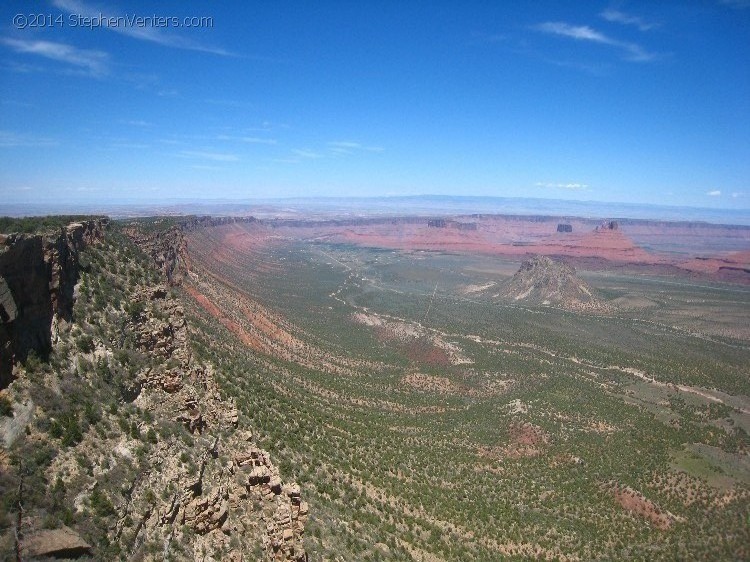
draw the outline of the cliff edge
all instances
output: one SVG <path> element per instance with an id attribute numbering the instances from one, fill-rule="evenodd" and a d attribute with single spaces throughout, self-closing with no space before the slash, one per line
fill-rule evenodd
<path id="1" fill-rule="evenodd" d="M 184 311 L 161 263 L 157 272 L 149 247 L 139 248 L 103 219 L 70 225 L 53 235 L 7 234 L 0 242 L 0 342 L 5 373 L 0 422 L 0 548 L 3 557 L 29 559 L 90 557 L 97 560 L 145 560 L 182 559 L 212 561 L 272 560 L 301 562 L 307 560 L 302 537 L 309 510 L 298 485 L 284 482 L 268 453 L 257 446 L 253 434 L 231 399 L 224 397 L 215 379 L 216 366 L 193 357 Z"/>

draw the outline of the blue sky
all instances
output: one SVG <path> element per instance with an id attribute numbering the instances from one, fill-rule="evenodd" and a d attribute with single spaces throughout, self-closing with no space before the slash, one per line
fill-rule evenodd
<path id="1" fill-rule="evenodd" d="M 49 2 L 5 1 L 0 8 L 0 203 L 150 201 L 175 198 L 204 199 L 307 196 L 447 194 L 532 197 L 734 208 L 750 208 L 750 0 L 675 2 L 267 2 L 95 2 L 91 0 L 54 0 Z M 127 21 L 135 16 L 172 18 L 209 17 L 213 24 L 195 28 Z M 94 26 L 99 15 L 123 18 Z"/>

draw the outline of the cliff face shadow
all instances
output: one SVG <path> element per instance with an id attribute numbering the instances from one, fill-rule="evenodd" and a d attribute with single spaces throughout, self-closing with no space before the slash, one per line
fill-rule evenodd
<path id="1" fill-rule="evenodd" d="M 12 377 L 12 361 L 25 361 L 32 349 L 42 358 L 46 358 L 51 349 L 51 326 L 53 313 L 48 266 L 44 259 L 42 237 L 34 236 L 17 242 L 0 255 L 0 275 L 4 280 L 8 290 L 4 296 L 3 309 L 5 313 L 0 326 L 0 388 L 4 388 L 9 384 Z"/>
<path id="2" fill-rule="evenodd" d="M 7 387 L 12 378 L 13 363 L 25 361 L 33 350 L 41 360 L 47 360 L 52 348 L 52 329 L 54 317 L 69 323 L 72 319 L 75 286 L 80 276 L 79 252 L 91 236 L 98 236 L 102 225 L 98 222 L 92 221 L 86 224 L 74 223 L 54 234 L 41 235 L 13 234 L 0 238 L 0 389 Z"/>

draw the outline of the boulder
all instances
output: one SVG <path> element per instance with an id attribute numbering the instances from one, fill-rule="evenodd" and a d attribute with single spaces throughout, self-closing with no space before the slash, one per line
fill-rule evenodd
<path id="1" fill-rule="evenodd" d="M 22 545 L 22 554 L 24 558 L 39 558 L 44 557 L 67 558 L 76 558 L 91 554 L 91 546 L 77 533 L 68 527 L 64 526 L 58 529 L 48 529 L 40 530 L 24 538 Z"/>

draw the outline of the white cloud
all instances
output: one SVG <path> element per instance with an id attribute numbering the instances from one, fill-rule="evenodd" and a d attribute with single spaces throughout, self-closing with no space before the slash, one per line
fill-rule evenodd
<path id="1" fill-rule="evenodd" d="M 732 192 L 731 197 L 733 198 L 737 198 L 744 197 L 745 194 L 742 192 Z"/>
<path id="2" fill-rule="evenodd" d="M 308 148 L 300 149 L 292 149 L 292 158 L 276 159 L 272 161 L 279 163 L 300 163 L 301 160 L 308 159 L 317 159 L 328 158 L 365 152 L 383 152 L 383 147 L 365 145 L 359 142 L 351 141 L 345 141 L 330 141 L 326 143 L 326 149 L 322 149 L 317 151 Z"/>
<path id="3" fill-rule="evenodd" d="M 332 147 L 344 148 L 348 148 L 355 149 L 362 148 L 361 144 L 357 142 L 345 141 L 333 141 L 326 143 Z"/>
<path id="4" fill-rule="evenodd" d="M 706 195 L 714 197 L 721 196 L 721 191 L 719 190 L 712 190 L 708 192 L 707 191 Z"/>
<path id="5" fill-rule="evenodd" d="M 231 141 L 254 144 L 258 144 L 277 145 L 277 139 L 256 137 L 244 136 L 219 135 L 216 140 Z"/>
<path id="6" fill-rule="evenodd" d="M 46 67 L 25 63 L 21 63 L 17 61 L 9 61 L 2 66 L 9 71 L 21 74 L 38 73 L 42 73 L 47 71 Z"/>
<path id="7" fill-rule="evenodd" d="M 251 127 L 245 129 L 245 131 L 256 132 L 260 131 L 267 132 L 277 129 L 290 129 L 290 125 L 285 123 L 280 123 L 272 122 L 267 120 L 262 122 L 259 126 Z"/>
<path id="8" fill-rule="evenodd" d="M 658 27 L 658 24 L 648 22 L 637 16 L 630 15 L 615 9 L 608 9 L 599 14 L 602 18 L 608 21 L 618 23 L 625 25 L 631 25 L 636 27 L 642 31 L 647 31 Z"/>
<path id="9" fill-rule="evenodd" d="M 340 153 L 350 153 L 359 150 L 371 152 L 383 152 L 384 148 L 377 146 L 372 146 L 364 145 L 358 142 L 348 141 L 331 141 L 326 144 L 332 151 Z"/>
<path id="10" fill-rule="evenodd" d="M 118 142 L 111 145 L 112 148 L 129 149 L 146 149 L 150 148 L 150 144 L 140 143 Z"/>
<path id="11" fill-rule="evenodd" d="M 613 41 L 603 34 L 587 26 L 576 26 L 561 22 L 546 22 L 536 26 L 537 31 L 564 36 L 580 40 L 585 40 L 609 44 Z"/>
<path id="12" fill-rule="evenodd" d="M 538 187 L 549 188 L 561 189 L 574 190 L 585 190 L 589 187 L 587 184 L 577 183 L 554 183 L 538 182 L 534 185 Z"/>
<path id="13" fill-rule="evenodd" d="M 26 147 L 41 147 L 56 146 L 60 143 L 54 139 L 9 131 L 0 130 L 0 147 L 3 148 Z"/>
<path id="14" fill-rule="evenodd" d="M 144 120 L 126 120 L 121 122 L 124 124 L 136 127 L 151 127 L 152 125 L 153 124 Z"/>
<path id="15" fill-rule="evenodd" d="M 109 54 L 101 51 L 80 49 L 67 44 L 40 40 L 26 40 L 7 38 L 2 38 L 0 41 L 18 53 L 36 55 L 67 64 L 82 70 L 91 75 L 96 76 L 105 75 L 108 71 Z"/>
<path id="16" fill-rule="evenodd" d="M 223 49 L 200 44 L 178 35 L 166 33 L 160 28 L 149 26 L 130 25 L 126 16 L 119 16 L 120 20 L 116 26 L 103 25 L 104 28 L 133 38 L 146 41 L 173 48 L 205 52 L 223 56 L 234 56 L 234 54 Z M 71 14 L 84 16 L 88 18 L 94 18 L 95 21 L 102 17 L 108 20 L 119 17 L 110 13 L 105 9 L 91 7 L 78 0 L 53 0 L 53 5 L 58 8 Z"/>
<path id="17" fill-rule="evenodd" d="M 216 166 L 207 165 L 203 165 L 195 164 L 197 165 L 192 165 L 190 166 L 192 169 L 208 171 L 219 171 L 223 169 L 223 168 Z"/>
<path id="18" fill-rule="evenodd" d="M 244 137 L 239 137 L 239 141 L 246 143 L 276 145 L 278 140 L 267 138 L 251 137 L 243 136 Z"/>
<path id="19" fill-rule="evenodd" d="M 186 158 L 191 158 L 222 162 L 234 162 L 239 161 L 239 157 L 237 155 L 228 153 L 222 153 L 206 151 L 181 151 L 178 156 Z"/>
<path id="20" fill-rule="evenodd" d="M 306 149 L 294 149 L 292 152 L 296 155 L 303 158 L 314 159 L 322 158 L 323 156 L 322 154 Z"/>
<path id="21" fill-rule="evenodd" d="M 626 52 L 625 59 L 630 61 L 639 62 L 646 62 L 654 59 L 656 55 L 647 51 L 639 45 L 632 43 L 618 40 L 610 37 L 588 26 L 577 26 L 562 22 L 547 22 L 534 26 L 533 29 L 547 34 L 556 35 L 582 41 L 586 41 L 610 46 L 618 48 Z"/>
<path id="22" fill-rule="evenodd" d="M 348 155 L 352 154 L 352 150 L 338 147 L 331 147 L 329 150 L 335 154 L 340 155 Z"/>

